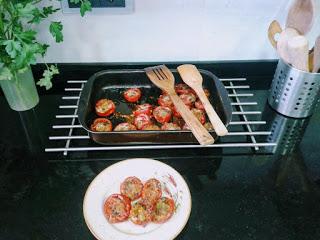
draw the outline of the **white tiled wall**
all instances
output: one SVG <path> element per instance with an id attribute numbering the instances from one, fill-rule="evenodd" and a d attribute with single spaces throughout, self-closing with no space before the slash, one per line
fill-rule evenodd
<path id="1" fill-rule="evenodd" d="M 50 42 L 51 47 L 48 51 L 46 61 L 51 62 L 132 62 L 155 61 L 194 61 L 217 60 L 246 60 L 269 59 L 277 58 L 276 54 L 269 43 L 267 37 L 267 30 L 269 23 L 274 19 L 278 19 L 283 25 L 287 14 L 288 8 L 292 1 L 284 0 L 163 0 L 135 0 L 135 8 L 134 13 L 126 15 L 96 15 L 90 14 L 83 18 L 76 14 L 66 14 L 58 13 L 52 19 L 62 21 L 64 26 L 64 42 L 59 44 L 54 43 L 45 25 L 42 26 L 41 40 Z M 320 5 L 320 0 L 317 0 L 317 19 L 314 27 L 309 36 L 310 41 L 314 42 L 315 36 L 320 33 L 319 9 Z"/>

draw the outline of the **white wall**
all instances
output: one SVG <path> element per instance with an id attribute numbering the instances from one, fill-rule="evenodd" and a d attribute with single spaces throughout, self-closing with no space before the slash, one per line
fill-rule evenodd
<path id="1" fill-rule="evenodd" d="M 48 32 L 46 25 L 41 26 L 41 40 L 49 42 L 51 46 L 46 57 L 46 62 L 132 62 L 155 61 L 194 61 L 217 60 L 246 60 L 269 59 L 277 58 L 276 54 L 269 43 L 267 37 L 267 29 L 270 22 L 275 18 L 284 24 L 288 9 L 292 1 L 284 0 L 157 0 L 135 0 L 135 8 L 134 13 L 126 15 L 98 15 L 90 14 L 83 18 L 76 14 L 67 14 L 57 13 L 52 19 L 62 21 L 64 26 L 64 42 L 59 44 L 54 43 Z M 319 10 L 316 24 L 308 37 L 313 43 L 316 35 L 320 33 Z M 320 0 L 317 0 L 317 10 L 320 9 Z"/>

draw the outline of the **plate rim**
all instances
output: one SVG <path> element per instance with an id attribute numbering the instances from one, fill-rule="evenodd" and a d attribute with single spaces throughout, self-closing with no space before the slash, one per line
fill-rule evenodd
<path id="1" fill-rule="evenodd" d="M 172 236 L 171 240 L 175 239 L 182 231 L 185 227 L 189 220 L 191 214 L 192 206 L 192 198 L 190 190 L 188 185 L 183 177 L 176 169 L 169 165 L 158 160 L 153 159 L 149 158 L 128 158 L 130 159 L 125 159 L 115 163 L 107 167 L 94 177 L 94 178 L 90 183 L 87 188 L 83 198 L 82 209 L 84 219 L 87 226 L 93 236 L 98 240 L 104 240 L 106 239 L 102 239 L 96 235 L 96 234 L 93 230 L 91 225 L 88 223 L 84 206 L 87 197 L 88 191 L 91 187 L 91 185 L 95 182 L 98 177 L 98 176 L 107 171 L 110 171 L 111 168 L 132 160 L 143 160 L 152 161 L 160 164 L 170 168 L 179 175 L 181 176 L 187 187 L 187 193 L 189 196 L 190 207 L 188 209 L 188 213 L 186 219 L 181 227 L 174 236 Z"/>

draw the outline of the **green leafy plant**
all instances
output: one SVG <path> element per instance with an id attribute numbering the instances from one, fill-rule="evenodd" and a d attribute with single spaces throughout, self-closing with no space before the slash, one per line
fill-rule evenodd
<path id="1" fill-rule="evenodd" d="M 6 80 L 17 79 L 17 74 L 23 72 L 31 65 L 36 64 L 36 60 L 39 56 L 44 57 L 49 46 L 45 43 L 42 43 L 37 40 L 38 31 L 34 30 L 36 26 L 52 15 L 61 9 L 55 8 L 51 5 L 42 7 L 38 5 L 43 0 L 0 0 L 0 80 Z M 38 85 L 43 86 L 47 89 L 53 87 L 51 82 L 53 75 L 60 73 L 55 65 L 47 66 L 47 69 L 44 71 L 43 76 L 37 83 Z M 57 43 L 64 41 L 63 40 L 63 26 L 61 22 L 57 21 L 51 21 L 49 27 L 49 31 Z M 87 11 L 91 11 L 91 4 L 89 0 L 72 0 L 69 2 L 80 4 L 80 12 L 83 17 Z"/>

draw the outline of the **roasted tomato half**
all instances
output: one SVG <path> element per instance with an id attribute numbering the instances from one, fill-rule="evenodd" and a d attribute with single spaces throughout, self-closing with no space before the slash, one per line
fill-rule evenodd
<path id="1" fill-rule="evenodd" d="M 196 108 L 204 111 L 205 110 L 203 105 L 201 101 L 199 100 L 195 102 L 195 106 Z"/>
<path id="2" fill-rule="evenodd" d="M 161 130 L 181 130 L 180 126 L 178 124 L 174 123 L 164 123 L 161 128 Z"/>
<path id="3" fill-rule="evenodd" d="M 155 203 L 152 216 L 152 221 L 156 223 L 163 223 L 170 219 L 173 214 L 175 209 L 175 205 L 173 199 L 165 197 L 162 197 Z"/>
<path id="4" fill-rule="evenodd" d="M 153 116 L 154 116 L 157 122 L 162 123 L 169 122 L 172 116 L 172 112 L 170 108 L 161 106 L 159 106 L 155 108 L 153 112 Z"/>
<path id="5" fill-rule="evenodd" d="M 178 94 L 182 94 L 191 93 L 189 92 L 194 93 L 193 89 L 191 89 L 188 85 L 181 83 L 176 85 L 175 86 L 175 90 Z"/>
<path id="6" fill-rule="evenodd" d="M 114 129 L 114 131 L 133 131 L 138 129 L 132 124 L 128 123 L 124 122 L 126 123 L 121 123 L 117 125 Z"/>
<path id="7" fill-rule="evenodd" d="M 136 102 L 141 98 L 141 90 L 137 88 L 131 88 L 127 90 L 124 93 L 124 97 L 127 102 L 135 103 Z"/>
<path id="8" fill-rule="evenodd" d="M 129 198 L 121 194 L 112 194 L 112 195 L 108 197 L 104 204 L 104 214 L 107 219 L 110 223 L 115 223 L 122 222 L 128 219 L 130 213 L 131 207 L 131 203 Z"/>
<path id="9" fill-rule="evenodd" d="M 141 196 L 144 203 L 150 206 L 152 206 L 161 196 L 162 195 L 161 184 L 157 179 L 153 178 L 151 179 L 150 179 L 146 182 L 145 183 L 143 187 L 142 194 Z"/>
<path id="10" fill-rule="evenodd" d="M 191 111 L 201 123 L 202 124 L 204 124 L 206 121 L 206 117 L 204 111 L 201 110 L 196 108 L 192 108 L 194 109 L 191 109 Z"/>
<path id="11" fill-rule="evenodd" d="M 190 92 L 191 93 L 184 93 L 180 95 L 179 96 L 184 103 L 184 104 L 188 106 L 192 106 L 195 103 L 196 99 L 196 95 Z"/>
<path id="12" fill-rule="evenodd" d="M 161 106 L 168 107 L 172 108 L 170 107 L 173 107 L 173 103 L 169 95 L 165 94 L 162 94 L 158 99 L 158 104 Z"/>
<path id="13" fill-rule="evenodd" d="M 136 177 L 132 176 L 134 177 L 129 177 L 124 180 L 121 184 L 120 187 L 120 193 L 126 196 L 132 200 L 136 200 L 137 199 L 141 196 L 143 187 L 143 185 L 140 179 Z"/>
<path id="14" fill-rule="evenodd" d="M 151 125 L 147 125 L 143 126 L 142 130 L 150 130 L 155 131 L 160 130 L 160 127 L 154 124 L 149 124 Z"/>
<path id="15" fill-rule="evenodd" d="M 96 118 L 92 124 L 91 124 L 90 128 L 92 131 L 101 132 L 107 132 L 112 131 L 112 125 L 111 121 L 105 118 L 97 118 L 97 120 Z"/>
<path id="16" fill-rule="evenodd" d="M 95 107 L 96 114 L 100 116 L 108 116 L 114 113 L 115 111 L 115 105 L 113 101 L 108 99 L 101 99 L 96 102 Z"/>
<path id="17" fill-rule="evenodd" d="M 131 209 L 129 219 L 135 224 L 141 225 L 145 225 L 150 222 L 152 217 L 150 208 L 145 205 L 142 201 L 137 201 L 139 202 L 134 203 Z"/>
<path id="18" fill-rule="evenodd" d="M 152 123 L 150 117 L 146 114 L 141 114 L 137 116 L 134 119 L 134 123 L 137 128 L 137 129 L 141 130 L 144 126 L 150 125 Z"/>
<path id="19" fill-rule="evenodd" d="M 151 104 L 145 103 L 146 104 L 137 105 L 135 110 L 133 112 L 135 116 L 137 116 L 141 114 L 146 114 L 150 116 L 152 115 L 152 112 L 153 108 Z"/>

